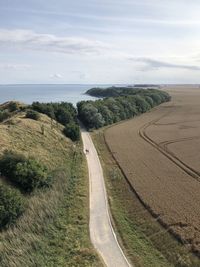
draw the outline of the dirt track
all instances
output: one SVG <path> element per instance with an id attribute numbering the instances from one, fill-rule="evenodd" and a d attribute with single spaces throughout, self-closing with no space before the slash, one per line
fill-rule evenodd
<path id="1" fill-rule="evenodd" d="M 194 251 L 200 254 L 200 163 L 200 104 L 200 90 L 183 88 L 169 89 L 173 98 L 172 102 L 164 104 L 150 112 L 134 119 L 112 127 L 106 131 L 105 138 L 113 154 L 131 183 L 134 189 L 144 204 L 157 218 L 166 227 L 177 237 L 189 246 Z"/>
<path id="2" fill-rule="evenodd" d="M 86 154 L 88 166 L 90 182 L 90 232 L 91 240 L 98 253 L 100 254 L 105 263 L 109 267 L 131 267 L 121 249 L 117 240 L 113 229 L 111 223 L 109 215 L 107 200 L 106 192 L 105 188 L 102 168 L 99 160 L 98 155 L 91 138 L 89 133 L 83 130 L 82 131 L 82 138 L 84 147 L 84 151 L 89 150 Z"/>

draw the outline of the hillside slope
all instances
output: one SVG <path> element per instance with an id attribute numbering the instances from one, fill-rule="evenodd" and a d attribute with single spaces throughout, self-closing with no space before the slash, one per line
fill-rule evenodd
<path id="1" fill-rule="evenodd" d="M 48 170 L 52 173 L 54 180 L 52 188 L 37 190 L 30 194 L 24 194 L 23 196 L 27 203 L 27 207 L 25 212 L 17 221 L 14 225 L 0 232 L 0 264 L 2 267 L 15 266 L 23 267 L 34 266 L 102 266 L 94 252 L 89 240 L 88 223 L 88 189 L 87 170 L 82 151 L 81 143 L 74 143 L 62 134 L 63 126 L 41 113 L 38 121 L 26 118 L 24 111 L 17 111 L 12 113 L 12 116 L 0 124 L 0 154 L 2 155 L 5 150 L 11 150 L 29 157 L 33 157 L 41 163 L 47 166 Z M 8 184 L 8 186 L 13 187 L 6 179 L 1 177 L 1 182 Z"/>

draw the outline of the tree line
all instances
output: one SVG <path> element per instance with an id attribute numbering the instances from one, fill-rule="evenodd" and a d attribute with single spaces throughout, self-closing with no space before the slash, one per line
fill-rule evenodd
<path id="1" fill-rule="evenodd" d="M 141 114 L 162 103 L 170 100 L 170 97 L 168 93 L 155 89 L 135 89 L 119 87 L 112 87 L 107 89 L 95 88 L 88 90 L 87 93 L 94 96 L 104 96 L 105 98 L 94 101 L 82 101 L 77 104 L 78 114 L 79 118 L 84 124 L 88 129 L 97 129 L 103 126 L 109 125 L 123 120 L 131 118 L 139 114 Z"/>
<path id="2" fill-rule="evenodd" d="M 56 103 L 47 103 L 33 102 L 32 105 L 26 106 L 20 106 L 14 102 L 10 102 L 4 108 L 0 108 L 0 123 L 8 118 L 15 112 L 22 111 L 26 111 L 26 118 L 37 120 L 39 120 L 40 116 L 39 113 L 45 114 L 54 120 L 64 125 L 63 134 L 68 137 L 73 141 L 77 141 L 80 140 L 80 128 L 78 123 L 78 119 L 82 121 L 85 126 L 89 129 L 95 129 L 118 122 L 122 120 L 128 119 L 145 112 L 162 103 L 170 100 L 170 95 L 163 91 L 156 89 L 145 89 L 133 87 L 110 87 L 106 89 L 98 88 L 92 88 L 85 93 L 97 97 L 104 98 L 94 101 L 82 101 L 77 104 L 77 110 L 72 104 L 67 102 Z"/>

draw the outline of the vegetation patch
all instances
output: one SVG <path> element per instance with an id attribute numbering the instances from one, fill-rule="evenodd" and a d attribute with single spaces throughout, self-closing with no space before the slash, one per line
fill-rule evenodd
<path id="1" fill-rule="evenodd" d="M 136 89 L 124 87 L 112 87 L 107 89 L 95 88 L 91 89 L 86 92 L 93 96 L 106 97 L 102 99 L 94 101 L 82 101 L 77 104 L 78 111 L 78 115 L 80 119 L 88 129 L 97 129 L 103 126 L 109 125 L 123 120 L 131 118 L 139 114 L 146 112 L 152 108 L 162 103 L 170 100 L 170 97 L 168 93 L 155 89 Z"/>
<path id="2" fill-rule="evenodd" d="M 7 226 L 5 227 L 7 227 L 12 224 L 15 223 L 16 219 L 25 211 L 25 203 L 24 199 L 18 190 L 15 189 L 1 183 L 0 186 L 0 228 Z"/>
<path id="3" fill-rule="evenodd" d="M 47 115 L 53 120 L 55 120 L 65 126 L 64 134 L 68 137 L 72 139 L 73 141 L 77 141 L 80 140 L 80 130 L 77 119 L 77 112 L 74 106 L 70 103 L 65 102 L 57 103 L 45 103 L 33 102 L 33 104 L 29 107 L 36 111 L 43 113 Z"/>
<path id="4" fill-rule="evenodd" d="M 65 137 L 69 137 L 72 141 L 76 141 L 80 140 L 80 130 L 78 125 L 74 123 L 70 123 L 66 125 L 63 131 L 63 133 L 67 136 Z"/>
<path id="5" fill-rule="evenodd" d="M 49 187 L 52 183 L 52 177 L 48 172 L 46 167 L 32 158 L 30 158 L 26 159 L 23 155 L 15 153 L 11 151 L 6 151 L 5 153 L 0 160 L 0 170 L 1 174 L 2 174 L 10 179 L 14 184 L 19 186 L 20 188 L 26 192 L 30 192 L 36 189 L 37 188 L 45 187 Z"/>
<path id="6" fill-rule="evenodd" d="M 28 110 L 26 113 L 26 118 L 29 118 L 35 120 L 39 120 L 40 116 L 39 112 L 32 110 Z"/>

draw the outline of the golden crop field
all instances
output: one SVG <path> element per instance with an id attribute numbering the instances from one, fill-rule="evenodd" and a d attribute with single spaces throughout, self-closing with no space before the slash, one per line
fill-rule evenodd
<path id="1" fill-rule="evenodd" d="M 193 87 L 180 87 L 166 88 L 172 96 L 172 101 L 155 108 L 152 111 L 120 124 L 114 126 L 107 129 L 105 133 L 105 140 L 115 158 L 141 201 L 157 220 L 190 249 L 200 255 L 200 89 Z"/>

